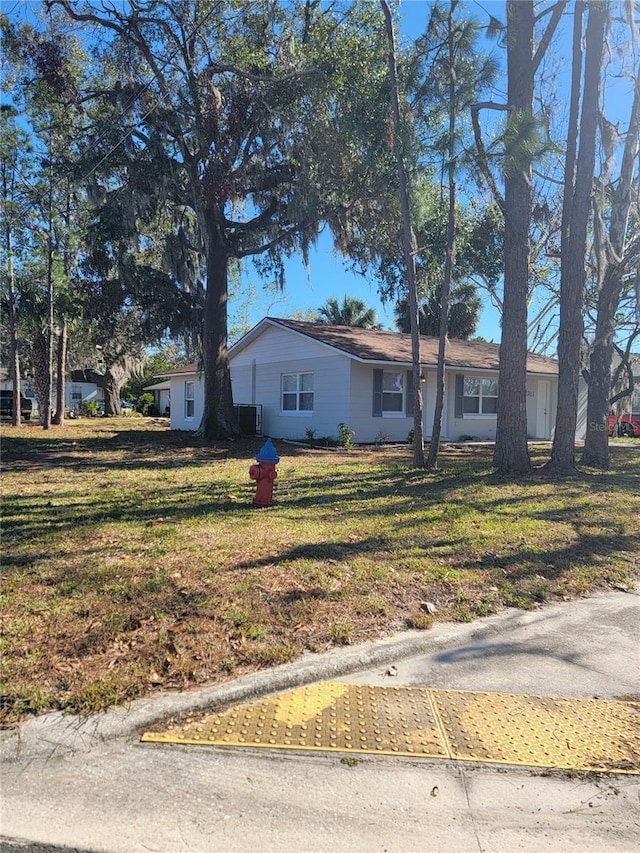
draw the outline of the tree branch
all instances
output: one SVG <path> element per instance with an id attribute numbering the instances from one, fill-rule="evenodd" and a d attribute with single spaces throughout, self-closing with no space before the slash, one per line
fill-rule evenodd
<path id="1" fill-rule="evenodd" d="M 552 16 L 535 53 L 532 62 L 532 73 L 535 73 L 547 49 L 566 6 L 569 0 L 560 0 L 552 9 Z M 544 14 L 549 13 L 546 9 Z M 538 19 L 542 17 L 542 14 Z"/>
<path id="2" fill-rule="evenodd" d="M 267 208 L 258 215 L 251 219 L 245 222 L 234 221 L 223 217 L 223 224 L 226 230 L 228 228 L 240 232 L 248 232 L 257 230 L 264 226 L 273 216 L 276 212 L 280 204 L 279 200 L 273 196 Z"/>
<path id="3" fill-rule="evenodd" d="M 474 137 L 479 158 L 479 162 L 480 168 L 488 184 L 496 203 L 505 219 L 507 217 L 505 201 L 496 184 L 490 169 L 481 131 L 479 120 L 479 111 L 482 109 L 491 109 L 499 111 L 513 111 L 513 107 L 489 101 L 476 103 L 471 106 L 471 112 Z"/>
<path id="4" fill-rule="evenodd" d="M 284 242 L 298 231 L 304 231 L 311 223 L 298 225 L 282 231 L 279 235 L 270 241 L 261 245 L 238 250 L 234 252 L 234 257 L 239 259 L 245 257 L 253 255 L 264 254 Z"/>

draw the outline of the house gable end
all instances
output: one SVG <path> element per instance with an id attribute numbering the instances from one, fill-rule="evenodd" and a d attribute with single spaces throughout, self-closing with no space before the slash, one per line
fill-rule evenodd
<path id="1" fill-rule="evenodd" d="M 250 364 L 254 359 L 263 364 L 279 362 L 289 362 L 294 363 L 304 358 L 309 359 L 325 358 L 331 356 L 348 356 L 344 352 L 333 347 L 326 345 L 312 337 L 298 332 L 278 323 L 265 323 L 259 333 L 245 340 L 242 347 L 232 348 L 229 353 L 230 364 L 234 367 Z"/>

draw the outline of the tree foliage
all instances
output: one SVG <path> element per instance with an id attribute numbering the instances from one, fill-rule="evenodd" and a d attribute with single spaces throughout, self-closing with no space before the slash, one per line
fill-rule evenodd
<path id="1" fill-rule="evenodd" d="M 19 346 L 18 315 L 18 292 L 14 259 L 19 246 L 24 243 L 25 220 L 22 213 L 26 196 L 23 177 L 29 149 L 28 135 L 16 123 L 17 109 L 4 105 L 0 111 L 0 166 L 1 208 L 3 224 L 2 243 L 3 273 L 0 306 L 3 330 L 8 332 L 2 336 L 9 341 L 9 373 L 14 389 L 21 389 L 21 366 Z M 19 394 L 13 394 L 12 422 L 14 426 L 21 426 L 21 411 Z"/>
<path id="2" fill-rule="evenodd" d="M 380 49 L 369 11 L 359 5 L 325 7 L 312 0 L 284 5 L 260 0 L 250 3 L 167 4 L 151 0 L 124 7 L 54 0 L 69 16 L 92 27 L 95 35 L 103 34 L 102 71 L 105 82 L 99 94 L 123 140 L 119 147 L 127 161 L 127 181 L 134 182 L 141 199 L 170 199 L 173 235 L 167 260 L 185 287 L 204 270 L 203 351 L 206 402 L 201 432 L 211 439 L 235 432 L 227 354 L 228 264 L 242 258 L 255 257 L 262 273 L 283 279 L 283 260 L 293 252 L 307 252 L 323 221 L 329 221 L 337 232 L 347 227 L 352 214 L 347 205 L 338 211 L 338 186 L 344 191 L 355 180 L 349 176 L 355 151 L 346 143 L 356 115 L 367 116 L 366 101 L 378 85 Z"/>
<path id="3" fill-rule="evenodd" d="M 77 315 L 70 285 L 78 244 L 78 206 L 75 196 L 76 187 L 72 173 L 77 151 L 81 114 L 76 83 L 80 72 L 82 55 L 77 42 L 65 29 L 57 16 L 50 16 L 41 32 L 26 24 L 14 27 L 5 16 L 1 22 L 8 69 L 4 88 L 10 93 L 11 106 L 21 111 L 21 125 L 29 140 L 23 155 L 21 212 L 24 222 L 14 258 L 17 275 L 23 284 L 23 292 L 16 301 L 17 324 L 26 343 L 38 397 L 40 419 L 44 428 L 64 420 L 64 386 L 68 325 Z M 57 372 L 57 410 L 52 414 L 52 381 Z"/>

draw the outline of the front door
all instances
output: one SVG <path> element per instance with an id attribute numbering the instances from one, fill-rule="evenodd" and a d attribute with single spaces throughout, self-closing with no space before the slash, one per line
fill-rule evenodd
<path id="1" fill-rule="evenodd" d="M 549 417 L 550 403 L 550 382 L 547 380 L 538 380 L 537 397 L 536 438 L 547 440 L 551 438 Z"/>

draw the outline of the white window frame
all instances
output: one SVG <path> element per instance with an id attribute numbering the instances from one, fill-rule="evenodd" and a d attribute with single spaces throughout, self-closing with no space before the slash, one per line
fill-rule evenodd
<path id="1" fill-rule="evenodd" d="M 463 389 L 463 418 L 496 418 L 499 393 L 498 381 L 497 377 L 468 375 L 465 375 Z M 467 412 L 465 409 L 465 404 L 467 400 L 478 400 L 478 412 Z M 484 400 L 495 400 L 495 411 L 484 412 Z M 478 394 L 466 394 L 468 383 L 478 383 Z M 486 393 L 485 389 L 489 383 L 496 389 L 496 393 L 492 394 Z"/>
<path id="2" fill-rule="evenodd" d="M 406 418 L 406 370 L 382 370 L 382 418 Z M 401 404 L 399 409 L 394 408 L 390 409 L 385 408 L 385 400 L 387 400 L 393 395 L 396 399 L 399 395 Z M 400 384 L 400 388 L 396 385 L 397 390 L 385 389 L 385 379 L 390 376 L 395 377 L 396 383 L 399 377 Z"/>
<path id="3" fill-rule="evenodd" d="M 308 416 L 313 414 L 315 401 L 314 374 L 312 371 L 302 371 L 298 372 L 289 372 L 281 374 L 280 412 L 285 416 Z M 285 394 L 295 401 L 295 408 L 285 408 L 284 404 L 285 400 Z M 306 395 L 311 397 L 311 407 L 301 408 L 301 402 L 308 402 L 301 399 Z M 311 377 L 311 388 L 306 387 L 305 377 Z M 285 384 L 289 385 L 285 391 Z M 291 387 L 294 383 L 296 387 Z M 290 382 L 294 379 L 295 383 Z"/>
<path id="4" fill-rule="evenodd" d="M 195 382 L 193 381 L 185 380 L 185 420 L 194 420 L 195 416 Z"/>

